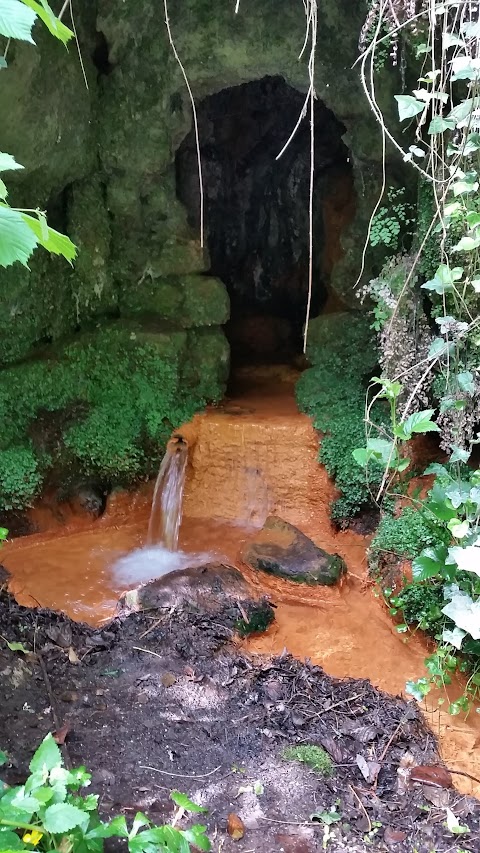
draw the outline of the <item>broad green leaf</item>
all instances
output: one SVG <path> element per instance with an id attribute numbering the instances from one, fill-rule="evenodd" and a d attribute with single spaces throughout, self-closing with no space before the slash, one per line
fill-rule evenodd
<path id="1" fill-rule="evenodd" d="M 443 354 L 447 351 L 447 343 L 443 338 L 437 337 L 432 342 L 429 349 L 428 354 L 428 358 L 431 359 L 436 358 Z"/>
<path id="2" fill-rule="evenodd" d="M 134 819 L 133 823 L 132 828 L 129 834 L 129 841 L 131 842 L 135 837 L 140 829 L 145 826 L 149 826 L 150 822 L 147 816 L 141 812 L 137 812 Z"/>
<path id="3" fill-rule="evenodd" d="M 17 261 L 26 266 L 28 261 L 37 245 L 38 241 L 35 235 L 25 222 L 21 214 L 5 205 L 0 205 L 0 266 L 7 267 L 12 265 Z"/>
<path id="4" fill-rule="evenodd" d="M 46 221 L 44 217 L 42 221 L 27 214 L 21 214 L 24 221 L 34 234 L 39 244 L 48 251 L 55 254 L 63 256 L 70 264 L 76 256 L 76 248 L 72 241 L 66 236 L 46 225 Z"/>
<path id="5" fill-rule="evenodd" d="M 472 251 L 480 246 L 480 236 L 477 237 L 465 236 L 460 239 L 460 240 L 453 248 L 452 246 L 452 251 L 457 252 L 468 251 L 466 252 Z"/>
<path id="6" fill-rule="evenodd" d="M 412 96 L 406 95 L 394 95 L 397 102 L 399 117 L 400 121 L 403 121 L 407 119 L 412 118 L 423 111 L 425 107 L 425 103 Z"/>
<path id="7" fill-rule="evenodd" d="M 448 50 L 451 47 L 456 46 L 460 46 L 465 47 L 465 41 L 459 37 L 455 33 L 451 32 L 444 32 L 442 36 L 442 46 L 444 50 Z"/>
<path id="8" fill-rule="evenodd" d="M 439 463 L 435 462 L 432 463 L 426 468 L 424 473 L 427 475 L 433 474 L 437 476 L 444 477 L 448 479 L 452 479 L 446 467 Z"/>
<path id="9" fill-rule="evenodd" d="M 454 107 L 448 115 L 447 118 L 453 120 L 458 128 L 470 125 L 470 117 L 474 110 L 478 109 L 480 102 L 480 98 L 476 97 L 474 98 L 468 98 L 461 101 L 458 105 Z"/>
<path id="10" fill-rule="evenodd" d="M 452 186 L 454 195 L 455 197 L 477 191 L 479 187 L 478 181 L 472 180 L 459 180 L 454 182 Z"/>
<path id="11" fill-rule="evenodd" d="M 9 532 L 7 528 L 1 527 L 0 528 L 0 540 L 5 540 L 7 537 Z"/>
<path id="12" fill-rule="evenodd" d="M 452 77 L 452 81 L 459 80 L 474 80 L 478 77 L 480 70 L 479 60 L 471 56 L 463 55 L 453 56 L 451 61 Z"/>
<path id="13" fill-rule="evenodd" d="M 450 600 L 442 609 L 442 613 L 452 619 L 456 626 L 468 633 L 472 638 L 476 640 L 480 639 L 480 600 L 474 601 L 467 593 L 460 591 L 458 587 L 449 594 Z"/>
<path id="14" fill-rule="evenodd" d="M 106 838 L 115 837 L 128 838 L 129 836 L 125 818 L 124 816 L 117 816 L 109 823 L 103 823 L 95 827 L 88 832 L 86 836 L 87 839 Z"/>
<path id="15" fill-rule="evenodd" d="M 0 851 L 14 850 L 14 851 L 26 849 L 26 846 L 22 841 L 18 835 L 10 829 L 0 827 Z"/>
<path id="16" fill-rule="evenodd" d="M 65 44 L 74 36 L 73 32 L 60 21 L 55 15 L 46 0 L 40 0 L 40 4 L 34 0 L 22 0 L 22 2 L 33 10 L 48 28 L 51 34 L 57 38 Z"/>
<path id="17" fill-rule="evenodd" d="M 412 571 L 414 580 L 419 581 L 426 580 L 441 574 L 445 566 L 445 560 L 447 556 L 447 548 L 442 545 L 435 548 L 427 548 L 423 550 L 419 557 L 415 558 L 412 563 Z"/>
<path id="18" fill-rule="evenodd" d="M 469 211 L 466 217 L 469 228 L 473 229 L 480 225 L 480 214 L 475 211 Z"/>
<path id="19" fill-rule="evenodd" d="M 6 60 L 4 56 L 0 56 L 0 70 L 8 67 Z"/>
<path id="20" fill-rule="evenodd" d="M 29 768 L 31 773 L 41 772 L 46 768 L 47 772 L 62 766 L 62 758 L 59 748 L 50 732 L 44 739 L 42 743 L 36 751 L 30 763 Z"/>
<path id="21" fill-rule="evenodd" d="M 352 455 L 357 464 L 364 468 L 366 467 L 372 455 L 366 448 L 356 448 L 352 453 Z"/>
<path id="22" fill-rule="evenodd" d="M 6 752 L 2 750 L 0 750 L 0 766 L 2 766 L 8 763 L 8 756 Z"/>
<path id="23" fill-rule="evenodd" d="M 435 517 L 441 521 L 447 522 L 456 516 L 455 510 L 442 502 L 430 501 L 425 505 L 425 509 L 432 513 Z"/>
<path id="24" fill-rule="evenodd" d="M 186 841 L 199 850 L 208 852 L 212 849 L 210 841 L 205 834 L 206 830 L 206 827 L 202 825 L 196 825 L 186 830 L 182 830 L 182 834 Z"/>
<path id="25" fill-rule="evenodd" d="M 18 0 L 0 0 L 0 35 L 29 42 L 35 44 L 32 35 L 32 29 L 37 17 L 34 11 Z"/>
<path id="26" fill-rule="evenodd" d="M 0 152 L 0 172 L 6 171 L 10 171 L 19 170 L 23 169 L 24 167 L 16 162 L 13 156 L 7 153 Z"/>
<path id="27" fill-rule="evenodd" d="M 430 419 L 434 413 L 434 409 L 429 409 L 410 415 L 405 422 L 398 425 L 398 437 L 407 440 L 411 438 L 412 434 L 416 433 L 439 432 L 440 430 L 438 426 Z"/>
<path id="28" fill-rule="evenodd" d="M 475 384 L 473 374 L 469 371 L 465 371 L 457 374 L 457 381 L 460 389 L 465 392 L 473 396 L 475 392 Z"/>
<path id="29" fill-rule="evenodd" d="M 3 180 L 1 178 L 0 180 L 0 201 L 5 202 L 8 196 L 8 191 L 6 186 Z"/>
<path id="30" fill-rule="evenodd" d="M 195 803 L 191 800 L 184 794 L 176 790 L 171 792 L 170 796 L 174 803 L 181 808 L 183 808 L 187 811 L 195 813 L 205 813 L 209 810 Z"/>
<path id="31" fill-rule="evenodd" d="M 89 819 L 89 814 L 77 807 L 66 803 L 59 803 L 48 807 L 45 811 L 43 819 L 43 827 L 50 833 L 55 834 L 68 832 L 76 827 L 81 827 L 85 830 L 88 825 Z"/>
<path id="32" fill-rule="evenodd" d="M 456 267 L 452 268 L 442 263 L 436 270 L 434 278 L 426 282 L 422 286 L 423 289 L 432 290 L 440 294 L 447 292 L 452 290 L 455 282 L 460 280 L 463 274 L 463 267 Z"/>

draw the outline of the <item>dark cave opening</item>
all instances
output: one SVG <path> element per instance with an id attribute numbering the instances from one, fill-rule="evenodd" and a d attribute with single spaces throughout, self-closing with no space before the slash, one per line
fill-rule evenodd
<path id="1" fill-rule="evenodd" d="M 304 105 L 305 95 L 287 84 L 282 77 L 268 77 L 211 94 L 197 105 L 205 200 L 206 237 L 211 265 L 209 273 L 222 279 L 228 288 L 231 302 L 231 319 L 225 330 L 230 341 L 233 366 L 244 364 L 288 363 L 301 352 L 308 291 L 308 264 L 310 157 L 310 126 L 308 117 L 304 117 L 292 141 L 280 159 L 275 159 L 290 136 Z M 314 269 L 310 317 L 318 316 L 322 311 L 335 310 L 334 298 L 329 285 L 332 268 L 341 255 L 340 234 L 355 214 L 355 193 L 349 152 L 342 139 L 345 128 L 319 99 L 314 108 L 315 147 L 315 182 L 313 210 Z M 195 136 L 192 130 L 182 142 L 176 154 L 177 195 L 188 211 L 189 224 L 198 230 L 200 202 Z"/>

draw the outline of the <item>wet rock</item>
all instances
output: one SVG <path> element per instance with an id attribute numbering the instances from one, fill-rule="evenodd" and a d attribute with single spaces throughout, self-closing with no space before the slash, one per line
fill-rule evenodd
<path id="1" fill-rule="evenodd" d="M 210 564 L 202 566 L 174 571 L 165 576 L 125 593 L 119 604 L 118 615 L 123 616 L 139 610 L 190 607 L 198 611 L 209 615 L 218 613 L 233 603 L 237 609 L 239 622 L 243 621 L 247 624 L 253 617 L 257 610 L 265 611 L 264 628 L 273 620 L 273 612 L 266 601 L 258 599 L 257 593 L 234 567 L 222 564 Z M 242 609 L 237 606 L 240 601 Z M 243 614 L 248 618 L 242 620 Z"/>
<path id="2" fill-rule="evenodd" d="M 74 493 L 70 497 L 69 503 L 74 512 L 79 514 L 86 513 L 96 518 L 100 517 L 104 513 L 106 506 L 106 492 L 99 486 L 91 484 L 81 484 L 76 488 Z"/>
<path id="3" fill-rule="evenodd" d="M 294 526 L 275 516 L 269 516 L 262 529 L 247 546 L 243 553 L 243 560 L 255 569 L 264 571 L 299 583 L 329 585 L 335 584 L 346 571 L 346 566 L 342 558 L 336 554 L 330 554 L 318 547 L 306 536 Z"/>

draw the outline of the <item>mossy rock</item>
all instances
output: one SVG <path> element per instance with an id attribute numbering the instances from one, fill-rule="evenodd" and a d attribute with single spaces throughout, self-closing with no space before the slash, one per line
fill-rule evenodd
<path id="1" fill-rule="evenodd" d="M 229 297 L 225 286 L 221 280 L 210 276 L 192 275 L 158 278 L 146 272 L 141 282 L 124 293 L 121 300 L 121 312 L 124 317 L 151 317 L 174 322 L 178 327 L 186 329 L 200 327 L 225 325 L 229 318 Z"/>
<path id="2" fill-rule="evenodd" d="M 255 569 L 300 583 L 311 585 L 334 585 L 347 571 L 346 564 L 338 554 L 331 555 L 316 546 L 313 542 L 294 526 L 275 516 L 271 516 L 266 521 L 262 529 L 246 547 L 242 555 L 245 562 Z"/>

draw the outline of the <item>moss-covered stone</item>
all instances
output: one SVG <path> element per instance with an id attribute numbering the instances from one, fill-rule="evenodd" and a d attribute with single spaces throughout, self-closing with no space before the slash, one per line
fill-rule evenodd
<path id="1" fill-rule="evenodd" d="M 171 321 L 181 328 L 189 328 L 224 325 L 229 320 L 229 298 L 225 285 L 217 278 L 195 275 L 156 279 L 152 274 L 146 275 L 140 283 L 123 294 L 121 304 L 121 312 L 124 317 L 146 316 Z"/>

